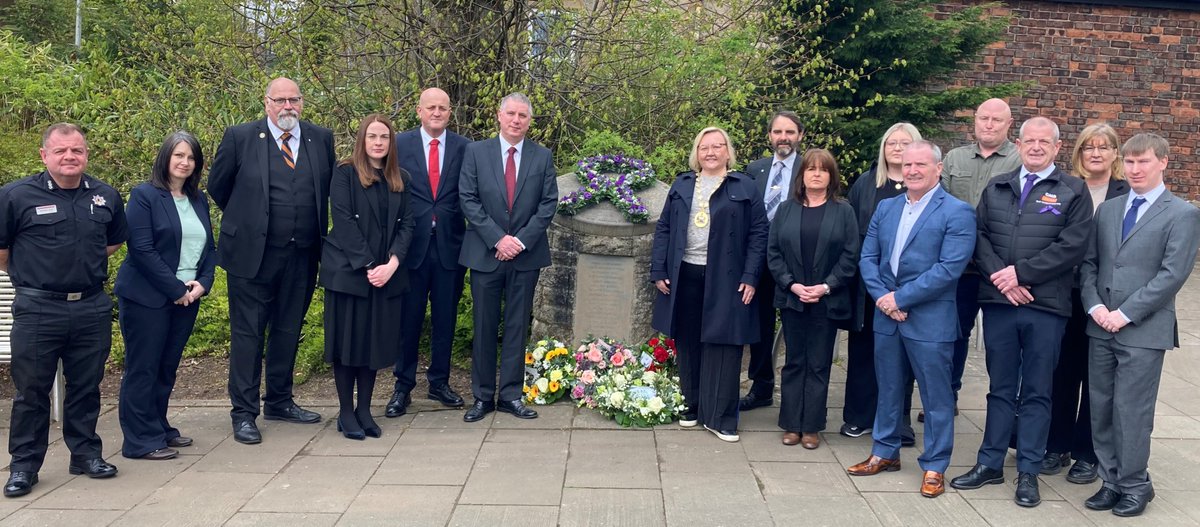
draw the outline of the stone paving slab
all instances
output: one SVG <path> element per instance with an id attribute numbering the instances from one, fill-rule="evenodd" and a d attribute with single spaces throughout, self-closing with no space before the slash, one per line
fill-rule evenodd
<path id="1" fill-rule="evenodd" d="M 455 510 L 449 522 L 449 527 L 493 527 L 497 526 L 552 527 L 556 525 L 559 512 L 558 507 L 552 506 L 474 505 L 459 505 Z"/>
<path id="2" fill-rule="evenodd" d="M 282 471 L 258 492 L 241 510 L 252 512 L 301 512 L 328 513 L 343 512 L 355 498 L 383 458 L 359 457 L 298 456 Z"/>
<path id="3" fill-rule="evenodd" d="M 665 513 L 667 526 L 691 527 L 697 525 L 728 526 L 757 525 L 767 525 L 772 523 L 767 504 L 760 491 L 755 477 L 750 473 L 672 472 L 663 471 L 662 476 Z"/>
<path id="4" fill-rule="evenodd" d="M 123 460 L 118 469 L 118 475 L 112 478 L 94 479 L 81 476 L 72 477 L 67 483 L 34 501 L 30 508 L 55 509 L 100 509 L 127 510 L 133 508 L 160 487 L 194 464 L 200 458 L 196 456 L 180 456 L 174 459 L 162 461 Z"/>
<path id="5" fill-rule="evenodd" d="M 441 485 L 464 485 L 474 465 L 477 454 L 488 431 L 484 429 L 447 428 L 443 429 L 410 428 L 403 434 L 370 480 L 370 484 Z"/>
<path id="6" fill-rule="evenodd" d="M 375 485 L 365 486 L 342 516 L 338 524 L 357 527 L 383 526 L 390 527 L 408 526 L 417 527 L 436 525 L 445 525 L 454 511 L 455 503 L 463 488 L 456 486 Z"/>
<path id="7" fill-rule="evenodd" d="M 256 473 L 223 473 L 198 471 L 193 467 L 163 486 L 133 509 L 121 516 L 114 525 L 125 526 L 203 527 L 221 524 L 230 518 L 271 479 L 272 475 Z"/>
<path id="8" fill-rule="evenodd" d="M 655 445 L 655 433 L 651 431 L 636 431 L 576 430 L 571 433 L 570 446 L 570 456 L 567 463 L 565 487 L 636 489 L 660 489 L 659 470 Z"/>
<path id="9" fill-rule="evenodd" d="M 492 430 L 485 440 L 459 500 L 459 504 L 502 505 L 559 505 L 565 473 L 569 440 L 569 432 L 554 430 L 502 430 Z"/>
<path id="10" fill-rule="evenodd" d="M 635 489 L 590 489 L 566 488 L 563 492 L 562 503 L 558 523 L 559 527 L 648 527 L 665 526 L 663 497 L 659 490 Z"/>
<path id="11" fill-rule="evenodd" d="M 334 526 L 338 521 L 341 515 L 337 514 L 301 513 L 271 513 L 246 512 L 235 514 L 223 527 L 327 527 Z"/>

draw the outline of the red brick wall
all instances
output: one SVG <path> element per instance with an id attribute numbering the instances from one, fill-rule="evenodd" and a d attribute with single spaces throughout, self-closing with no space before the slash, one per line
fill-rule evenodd
<path id="1" fill-rule="evenodd" d="M 1055 120 L 1062 130 L 1064 146 L 1059 157 L 1060 166 L 1067 167 L 1077 133 L 1088 124 L 1105 121 L 1114 126 L 1123 140 L 1143 130 L 1164 136 L 1171 144 L 1170 161 L 1166 178 L 1169 189 L 1196 200 L 1200 195 L 1200 11 L 1158 9 L 1045 1 L 1005 0 L 991 13 L 1012 18 L 1004 40 L 989 47 L 975 66 L 956 75 L 955 85 L 984 86 L 1017 81 L 1032 81 L 1037 83 L 1022 96 L 1008 99 L 1015 116 L 1013 137 L 1021 121 L 1038 114 Z M 970 124 L 950 127 L 960 140 L 949 146 L 970 142 Z M 967 4 L 983 3 L 972 0 L 945 0 L 939 9 L 952 12 Z"/>

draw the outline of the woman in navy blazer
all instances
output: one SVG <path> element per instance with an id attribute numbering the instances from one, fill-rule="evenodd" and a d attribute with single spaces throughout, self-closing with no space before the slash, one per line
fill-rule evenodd
<path id="1" fill-rule="evenodd" d="M 323 245 L 319 281 L 325 289 L 325 360 L 332 364 L 340 408 L 336 427 L 346 438 L 361 440 L 367 436 L 381 437 L 381 430 L 371 415 L 371 398 L 378 370 L 395 364 L 400 354 L 402 294 L 408 289 L 407 267 L 403 266 L 413 234 L 414 221 L 410 198 L 408 175 L 397 163 L 397 150 L 392 123 L 380 113 L 364 118 L 357 133 L 353 154 L 336 168 L 330 190 L 332 228 Z M 357 399 L 353 396 L 357 384 Z"/>
<path id="2" fill-rule="evenodd" d="M 198 314 L 199 301 L 212 287 L 216 261 L 207 196 L 198 188 L 204 161 L 199 143 L 190 133 L 176 132 L 166 138 L 155 160 L 149 182 L 138 185 L 131 192 L 126 211 L 130 232 L 127 255 L 118 272 L 115 287 L 119 309 L 119 321 L 126 349 L 125 368 L 120 391 L 119 418 L 124 437 L 122 453 L 125 457 L 158 460 L 174 458 L 178 453 L 175 448 L 192 445 L 192 439 L 182 436 L 167 420 L 168 401 L 176 379 L 176 371 Z"/>
<path id="3" fill-rule="evenodd" d="M 755 287 L 765 259 L 768 224 L 762 198 L 753 180 L 746 174 L 729 170 L 736 162 L 734 149 L 725 130 L 713 127 L 702 130 L 696 137 L 688 163 L 692 170 L 676 176 L 654 233 L 650 278 L 659 292 L 654 304 L 652 327 L 676 338 L 682 393 L 688 408 L 680 420 L 681 426 L 690 427 L 702 424 L 722 441 L 737 442 L 739 379 L 743 345 L 758 342 L 758 309 L 754 302 Z"/>

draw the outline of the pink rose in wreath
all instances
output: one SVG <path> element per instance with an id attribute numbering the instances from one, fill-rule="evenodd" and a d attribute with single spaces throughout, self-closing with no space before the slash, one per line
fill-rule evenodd
<path id="1" fill-rule="evenodd" d="M 592 362 L 597 363 L 601 362 L 603 358 L 601 351 L 597 347 L 593 345 L 587 354 L 587 359 Z"/>
<path id="2" fill-rule="evenodd" d="M 595 374 L 593 370 L 586 370 L 581 374 L 580 379 L 584 384 L 591 384 L 595 382 Z M 582 389 L 582 385 L 578 387 Z"/>
<path id="3" fill-rule="evenodd" d="M 611 358 L 612 364 L 617 367 L 623 366 L 625 362 L 625 355 L 621 352 L 612 354 L 614 355 Z"/>

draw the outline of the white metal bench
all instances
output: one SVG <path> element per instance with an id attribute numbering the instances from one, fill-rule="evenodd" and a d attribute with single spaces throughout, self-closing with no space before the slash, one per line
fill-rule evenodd
<path id="1" fill-rule="evenodd" d="M 11 363 L 12 355 L 10 336 L 13 324 L 12 306 L 15 295 L 15 290 L 10 281 L 7 273 L 0 271 L 0 362 Z M 60 361 L 51 394 L 51 416 L 54 421 L 61 421 L 62 415 L 64 382 L 61 363 Z"/>

